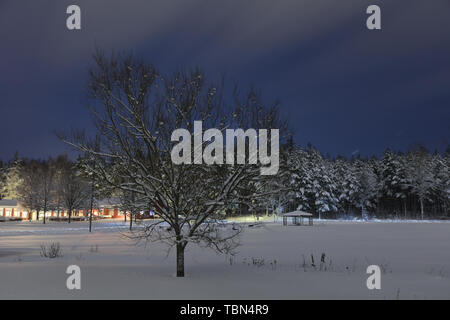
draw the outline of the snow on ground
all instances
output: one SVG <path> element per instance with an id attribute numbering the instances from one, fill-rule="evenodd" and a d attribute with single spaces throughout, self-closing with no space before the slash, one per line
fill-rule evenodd
<path id="1" fill-rule="evenodd" d="M 37 298 L 44 299 L 294 299 L 450 299 L 450 223 L 399 223 L 319 221 L 312 227 L 284 227 L 272 218 L 257 226 L 244 229 L 238 254 L 233 258 L 217 255 L 212 251 L 192 246 L 186 250 L 186 278 L 176 278 L 174 252 L 167 253 L 167 248 L 161 244 L 136 247 L 126 237 L 127 225 L 122 222 L 94 222 L 94 232 L 89 234 L 86 222 L 62 223 L 51 222 L 47 224 L 23 222 L 0 223 L 0 300 Z M 381 290 L 368 290 L 366 286 L 366 267 L 371 264 L 377 264 L 382 268 Z M 73 264 L 81 267 L 82 289 L 69 291 L 66 287 L 66 267 Z M 40 245 L 60 242 L 64 257 L 52 259 L 40 257 Z M 325 253 L 325 262 L 320 271 L 320 256 Z M 311 254 L 315 258 L 316 270 L 311 265 Z"/>

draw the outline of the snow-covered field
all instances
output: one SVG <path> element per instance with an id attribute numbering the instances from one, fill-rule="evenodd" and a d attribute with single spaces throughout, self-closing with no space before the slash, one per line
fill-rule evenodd
<path id="1" fill-rule="evenodd" d="M 120 222 L 95 222 L 94 233 L 88 234 L 86 222 L 45 224 L 24 222 L 0 223 L 0 299 L 56 298 L 69 299 L 297 299 L 450 299 L 450 223 L 424 223 L 410 222 L 398 223 L 319 221 L 312 227 L 283 227 L 280 222 L 266 219 L 260 226 L 246 228 L 241 237 L 242 244 L 237 255 L 233 257 L 220 256 L 211 251 L 192 246 L 186 249 L 186 278 L 174 278 L 175 262 L 173 250 L 167 257 L 167 248 L 161 244 L 136 247 L 123 235 L 127 233 L 127 226 Z M 374 263 L 382 268 L 381 290 L 368 290 L 366 286 L 366 267 Z M 66 267 L 74 264 L 81 267 L 81 290 L 67 290 L 66 285 Z M 59 241 L 64 255 L 60 258 L 48 259 L 40 256 L 40 245 Z M 320 264 L 321 253 L 325 253 L 325 264 Z M 310 266 L 312 254 L 316 267 Z"/>

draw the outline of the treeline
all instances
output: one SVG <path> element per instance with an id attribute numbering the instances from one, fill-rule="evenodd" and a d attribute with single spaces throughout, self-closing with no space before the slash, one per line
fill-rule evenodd
<path id="1" fill-rule="evenodd" d="M 443 155 L 437 153 L 431 154 L 423 147 L 416 147 L 406 153 L 396 152 L 387 149 L 380 159 L 375 157 L 367 158 L 358 157 L 350 159 L 339 157 L 332 159 L 324 157 L 315 149 L 311 146 L 304 148 L 290 147 L 287 153 L 286 171 L 283 177 L 283 183 L 292 188 L 273 200 L 275 205 L 280 204 L 284 205 L 284 211 L 288 211 L 298 209 L 314 213 L 319 217 L 341 218 L 348 217 L 405 219 L 450 218 L 450 149 Z"/>
<path id="2" fill-rule="evenodd" d="M 0 199 L 17 199 L 25 210 L 29 213 L 36 213 L 37 219 L 42 219 L 45 224 L 46 218 L 45 212 L 54 211 L 59 218 L 61 212 L 67 212 L 68 216 L 69 222 L 75 210 L 87 209 L 91 194 L 88 180 L 74 162 L 69 159 L 65 155 L 45 160 L 25 159 L 21 159 L 16 155 L 13 160 L 8 163 L 4 164 L 0 162 Z"/>
<path id="3" fill-rule="evenodd" d="M 258 213 L 269 212 L 286 212 L 298 209 L 313 213 L 320 218 L 360 218 L 425 219 L 429 218 L 440 219 L 450 218 L 450 149 L 443 155 L 436 153 L 432 154 L 422 147 L 417 147 L 405 153 L 386 150 L 381 158 L 364 158 L 358 157 L 349 159 L 339 156 L 335 158 L 323 157 L 319 151 L 310 146 L 303 148 L 292 146 L 283 148 L 280 171 L 274 182 L 274 188 L 278 188 L 282 185 L 285 191 L 267 197 Z M 89 171 L 84 170 L 85 160 L 72 161 L 65 156 L 45 160 L 21 159 L 17 156 L 8 163 L 0 163 L 0 199 L 18 199 L 23 207 L 29 212 L 35 212 L 45 222 L 43 212 L 54 211 L 59 216 L 59 212 L 68 212 L 69 218 L 74 210 L 89 209 L 94 197 L 102 193 L 98 186 L 104 184 L 100 181 L 94 186 Z M 118 195 L 128 208 L 133 206 L 127 197 Z M 229 213 L 251 213 L 245 208 L 240 208 Z M 104 197 L 108 197 L 108 192 L 103 192 Z"/>

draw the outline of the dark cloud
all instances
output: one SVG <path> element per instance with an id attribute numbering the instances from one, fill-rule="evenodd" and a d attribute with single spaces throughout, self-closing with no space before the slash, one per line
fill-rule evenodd
<path id="1" fill-rule="evenodd" d="M 245 85 L 255 84 L 268 99 L 281 98 L 283 111 L 289 118 L 299 143 L 311 142 L 324 152 L 351 154 L 356 148 L 363 154 L 379 153 L 386 147 L 405 150 L 410 144 L 422 142 L 432 149 L 447 147 L 449 134 L 450 106 L 450 0 L 423 1 L 419 0 L 378 1 L 352 0 L 310 0 L 306 1 L 240 0 L 225 1 L 189 0 L 154 1 L 142 0 L 94 0 L 75 1 L 82 8 L 82 30 L 74 32 L 65 29 L 66 7 L 74 1 L 41 1 L 1 1 L 0 6 L 0 111 L 2 126 L 0 138 L 0 158 L 7 158 L 17 149 L 24 155 L 42 156 L 67 150 L 53 135 L 53 131 L 76 126 L 90 128 L 89 114 L 84 107 L 84 94 L 87 68 L 94 48 L 132 50 L 165 71 L 181 66 L 201 65 L 211 74 L 224 73 Z M 365 27 L 365 10 L 369 4 L 378 4 L 382 9 L 382 31 L 368 31 Z"/>

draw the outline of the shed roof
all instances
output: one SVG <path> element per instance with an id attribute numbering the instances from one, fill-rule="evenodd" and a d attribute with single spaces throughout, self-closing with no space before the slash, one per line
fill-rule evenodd
<path id="1" fill-rule="evenodd" d="M 307 217 L 314 216 L 310 213 L 309 213 L 301 211 L 295 211 L 291 212 L 283 214 L 283 216 L 290 217 Z"/>
<path id="2" fill-rule="evenodd" d="M 111 197 L 113 198 L 106 198 L 97 200 L 97 205 L 100 207 L 109 207 L 120 206 L 120 199 L 116 197 Z"/>
<path id="3" fill-rule="evenodd" d="M 18 200 L 14 199 L 3 199 L 1 200 L 0 201 L 0 207 L 17 207 L 18 205 Z"/>

